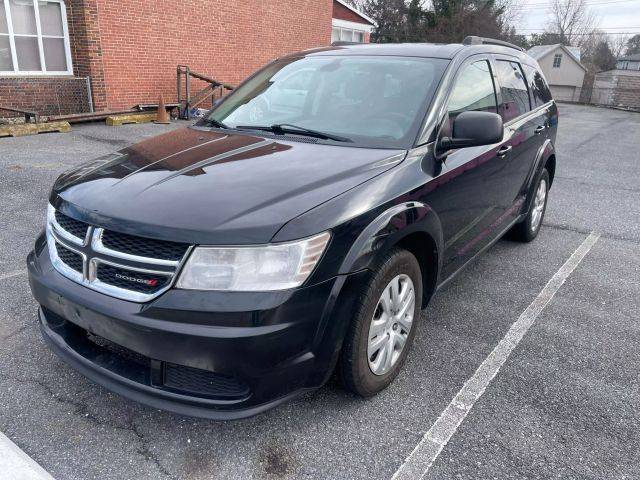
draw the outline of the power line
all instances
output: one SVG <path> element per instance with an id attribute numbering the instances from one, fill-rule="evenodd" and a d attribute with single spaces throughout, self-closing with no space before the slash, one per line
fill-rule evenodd
<path id="1" fill-rule="evenodd" d="M 581 36 L 598 35 L 640 35 L 640 31 L 635 32 L 599 32 L 583 33 L 579 33 L 565 34 L 565 37 Z M 548 33 L 551 35 L 555 35 L 560 36 L 560 33 L 551 32 L 540 31 L 536 32 L 521 33 L 524 35 L 529 36 L 537 34 Z"/>
<path id="2" fill-rule="evenodd" d="M 517 6 L 514 7 L 513 10 L 520 11 L 543 10 L 550 9 L 555 4 L 551 3 L 542 3 L 538 4 L 532 4 Z M 595 7 L 613 5 L 626 3 L 631 2 L 635 2 L 639 0 L 606 0 L 604 1 L 599 1 L 591 3 L 586 3 L 586 7 Z"/>
<path id="3" fill-rule="evenodd" d="M 624 33 L 622 32 L 608 32 L 605 30 L 612 29 L 616 30 L 623 29 L 640 29 L 640 26 L 625 26 L 621 27 L 608 27 L 596 28 L 597 32 L 586 32 L 587 34 L 610 33 Z M 530 31 L 548 31 L 544 28 L 522 28 L 519 30 Z"/>
<path id="4" fill-rule="evenodd" d="M 636 2 L 639 0 L 596 0 L 590 1 L 585 2 L 585 6 L 595 6 L 622 3 Z M 539 3 L 529 3 L 522 5 L 517 6 L 523 8 L 534 8 L 552 6 L 556 3 L 552 1 L 546 1 Z"/>
<path id="5" fill-rule="evenodd" d="M 584 2 L 587 6 L 591 5 L 595 5 L 605 3 L 605 4 L 610 3 L 622 3 L 635 2 L 639 0 L 587 0 Z M 522 6 L 529 7 L 533 7 L 547 5 L 553 5 L 555 2 L 555 0 L 546 0 L 541 2 L 528 2 Z"/>

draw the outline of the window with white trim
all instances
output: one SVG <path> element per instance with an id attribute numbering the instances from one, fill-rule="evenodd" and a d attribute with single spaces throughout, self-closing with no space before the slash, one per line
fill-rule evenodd
<path id="1" fill-rule="evenodd" d="M 59 75 L 72 74 L 72 67 L 65 5 L 63 0 L 0 0 L 0 75 Z"/>
<path id="2" fill-rule="evenodd" d="M 562 59 L 562 54 L 556 54 L 554 55 L 553 64 L 553 68 L 560 68 Z"/>
<path id="3" fill-rule="evenodd" d="M 332 42 L 341 41 L 364 43 L 365 37 L 365 33 L 364 31 L 347 28 L 333 26 L 332 31 Z"/>

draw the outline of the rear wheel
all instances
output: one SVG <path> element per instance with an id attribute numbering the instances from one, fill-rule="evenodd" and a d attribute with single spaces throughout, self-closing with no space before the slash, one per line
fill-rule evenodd
<path id="1" fill-rule="evenodd" d="M 519 223 L 514 226 L 510 231 L 508 236 L 516 241 L 529 242 L 536 238 L 540 230 L 546 209 L 550 181 L 548 172 L 545 167 L 534 189 L 531 193 L 533 195 L 531 207 L 526 217 Z"/>
<path id="2" fill-rule="evenodd" d="M 345 388 L 365 397 L 372 396 L 388 386 L 398 374 L 406 358 L 416 332 L 416 325 L 419 317 L 422 294 L 422 278 L 419 264 L 414 256 L 406 250 L 394 249 L 385 258 L 364 287 L 357 304 L 355 316 L 345 338 L 339 368 L 341 378 Z"/>

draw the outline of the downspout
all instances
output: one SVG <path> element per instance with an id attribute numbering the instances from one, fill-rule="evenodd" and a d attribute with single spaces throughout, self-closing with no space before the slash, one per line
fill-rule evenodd
<path id="1" fill-rule="evenodd" d="M 88 77 L 85 77 L 87 90 L 88 102 L 90 113 L 94 113 L 93 95 L 92 94 L 91 80 L 90 76 L 86 76 Z"/>

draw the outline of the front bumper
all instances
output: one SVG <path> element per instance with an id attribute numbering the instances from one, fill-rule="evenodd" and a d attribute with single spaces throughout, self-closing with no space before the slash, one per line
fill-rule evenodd
<path id="1" fill-rule="evenodd" d="M 307 390 L 319 387 L 326 381 L 335 364 L 350 314 L 353 286 L 361 281 L 364 272 L 334 278 L 313 286 L 284 292 L 232 293 L 170 290 L 150 303 L 140 304 L 117 299 L 91 290 L 64 277 L 52 267 L 46 248 L 36 248 L 28 257 L 29 280 L 33 294 L 40 305 L 40 325 L 45 342 L 64 360 L 92 380 L 119 394 L 150 406 L 186 415 L 218 419 L 235 419 L 257 414 Z"/>

